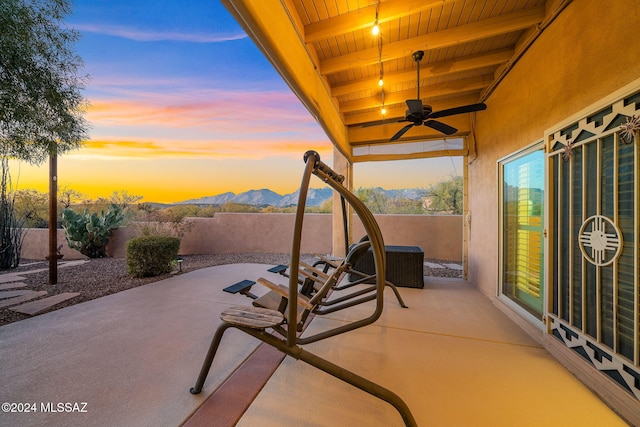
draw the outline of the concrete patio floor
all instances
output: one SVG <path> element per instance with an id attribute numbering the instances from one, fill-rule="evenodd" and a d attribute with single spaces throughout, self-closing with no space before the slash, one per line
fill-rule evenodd
<path id="1" fill-rule="evenodd" d="M 256 340 L 232 328 L 225 335 L 202 393 L 196 396 L 187 392 L 195 381 L 214 330 L 220 322 L 218 314 L 231 305 L 251 304 L 247 298 L 222 292 L 222 288 L 245 278 L 278 278 L 260 264 L 233 264 L 202 269 L 0 327 L 0 402 L 16 403 L 15 410 L 29 408 L 29 413 L 0 412 L 0 426 L 162 426 L 195 425 L 193 414 L 202 406 L 203 410 L 219 396 L 209 397 L 259 345 Z M 409 308 L 400 308 L 389 290 L 385 296 L 385 310 L 380 320 L 373 325 L 306 346 L 307 350 L 376 382 L 403 397 L 420 426 L 624 426 L 624 422 L 470 284 L 458 279 L 427 278 L 424 289 L 399 288 Z M 301 362 L 286 357 L 236 425 L 243 426 L 401 426 L 403 421 L 392 406 Z M 373 307 L 368 304 L 314 319 L 306 334 L 368 315 Z M 226 420 L 208 412 L 203 425 L 225 426 Z M 85 412 L 43 412 L 43 409 L 58 409 L 58 403 L 71 403 L 67 407 Z"/>

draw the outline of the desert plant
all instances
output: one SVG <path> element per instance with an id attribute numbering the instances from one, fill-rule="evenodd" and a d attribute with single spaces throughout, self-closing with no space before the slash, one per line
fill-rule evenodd
<path id="1" fill-rule="evenodd" d="M 198 207 L 182 206 L 176 206 L 160 210 L 151 210 L 145 213 L 144 217 L 136 224 L 139 229 L 141 236 L 172 236 L 182 238 L 186 233 L 190 232 L 195 224 L 187 217 Z"/>
<path id="2" fill-rule="evenodd" d="M 65 231 L 66 240 L 70 247 L 79 251 L 83 254 L 91 258 L 98 258 L 106 256 L 106 247 L 113 230 L 122 224 L 125 218 L 122 208 L 115 205 L 111 205 L 107 212 L 101 210 L 100 214 L 91 213 L 86 208 L 82 214 L 75 213 L 72 209 L 64 209 L 61 214 L 62 218 L 61 224 Z"/>
<path id="3" fill-rule="evenodd" d="M 449 180 L 440 182 L 432 188 L 426 202 L 427 213 L 448 214 L 461 215 L 463 211 L 463 194 L 464 184 L 462 176 L 452 176 Z"/>
<path id="4" fill-rule="evenodd" d="M 388 198 L 382 189 L 378 188 L 358 188 L 355 193 L 358 198 L 367 206 L 372 213 L 377 214 L 382 214 L 386 213 L 386 209 L 388 204 Z"/>
<path id="5" fill-rule="evenodd" d="M 24 220 L 23 227 L 28 228 L 48 228 L 48 194 L 31 189 L 17 190 L 14 193 L 14 207 L 15 215 Z"/>
<path id="6" fill-rule="evenodd" d="M 127 242 L 125 250 L 126 256 L 126 266 L 128 274 L 134 277 L 152 277 L 171 272 L 173 267 L 173 263 L 177 258 L 180 245 L 180 239 L 176 237 L 166 236 L 143 236 L 131 239 Z"/>
<path id="7" fill-rule="evenodd" d="M 8 159 L 3 156 L 0 160 L 2 165 L 0 169 L 1 178 L 0 179 L 0 269 L 7 269 L 19 266 L 20 255 L 22 244 L 23 234 L 22 230 L 24 219 L 19 217 L 16 213 L 15 206 L 15 192 L 10 194 L 9 189 L 11 185 L 11 181 L 8 169 Z"/>
<path id="8" fill-rule="evenodd" d="M 60 212 L 62 209 L 69 208 L 74 204 L 85 199 L 86 197 L 85 195 L 77 191 L 72 189 L 67 186 L 62 186 L 64 187 L 58 189 L 57 199 Z M 47 195 L 44 194 L 46 200 Z"/>

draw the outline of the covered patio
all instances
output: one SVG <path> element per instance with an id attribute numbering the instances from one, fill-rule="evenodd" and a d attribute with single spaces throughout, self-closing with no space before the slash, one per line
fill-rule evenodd
<path id="1" fill-rule="evenodd" d="M 0 424 L 7 426 L 127 425 L 248 426 L 329 426 L 344 425 L 399 426 L 404 424 L 393 407 L 301 362 L 268 352 L 268 347 L 255 352 L 258 342 L 245 334 L 230 332 L 225 338 L 201 395 L 189 394 L 221 311 L 232 305 L 245 304 L 245 297 L 221 292 L 226 285 L 253 275 L 278 279 L 262 264 L 234 264 L 207 268 L 0 327 L 0 358 L 2 362 L 0 400 L 37 408 L 26 413 L 0 412 Z M 310 345 L 309 350 L 395 391 L 407 402 L 420 426 L 538 426 L 542 425 L 611 426 L 627 424 L 471 285 L 463 280 L 425 277 L 425 289 L 400 288 L 409 309 L 400 308 L 390 291 L 386 291 L 384 316 L 374 325 Z M 370 308 L 365 305 L 311 321 L 310 329 L 342 323 Z M 58 403 L 78 404 L 79 412 L 58 411 Z M 570 399 L 577 412 L 558 407 L 557 400 Z M 261 378 L 267 381 L 262 389 Z"/>
<path id="2" fill-rule="evenodd" d="M 462 246 L 466 280 L 426 279 L 425 289 L 400 289 L 409 309 L 402 309 L 386 294 L 384 315 L 373 325 L 309 345 L 308 349 L 396 392 L 407 402 L 419 425 L 449 426 L 472 425 L 536 426 L 543 425 L 610 426 L 640 423 L 640 193 L 638 128 L 624 140 L 619 126 L 640 114 L 640 40 L 636 35 L 640 12 L 636 0 L 621 0 L 603 5 L 599 0 L 376 0 L 221 0 L 323 128 L 335 147 L 332 166 L 351 187 L 354 163 L 448 156 L 465 157 L 465 203 Z M 276 370 L 263 373 L 267 384 L 237 412 L 227 413 L 248 391 L 234 389 L 230 374 L 255 379 L 259 371 L 248 371 L 257 343 L 244 334 L 227 334 L 201 396 L 189 395 L 220 313 L 227 307 L 247 301 L 220 291 L 231 282 L 267 274 L 262 265 L 239 265 L 200 270 L 0 328 L 1 401 L 36 404 L 38 413 L 1 413 L 3 425 L 270 425 L 403 425 L 394 408 L 302 363 L 259 352 L 256 357 Z M 602 244 L 599 264 L 585 255 L 584 242 L 600 247 L 596 239 L 585 239 L 584 229 L 594 215 L 613 224 L 616 254 Z M 341 324 L 368 307 L 364 305 L 313 320 L 306 334 L 326 324 Z M 86 413 L 42 413 L 41 403 L 87 402 Z M 346 250 L 341 217 L 333 219 L 332 253 L 340 257 Z M 522 222 L 512 235 L 503 230 L 513 217 Z M 381 39 L 371 38 L 373 24 L 380 25 Z M 425 52 L 420 64 L 413 59 L 416 51 Z M 485 109 L 455 108 L 485 103 Z M 448 111 L 444 117 L 430 116 L 431 111 Z M 534 188 L 528 180 L 531 175 L 541 184 Z M 534 152 L 535 162 L 521 162 Z M 517 197 L 510 206 L 506 194 Z"/>
<path id="3" fill-rule="evenodd" d="M 255 0 L 222 0 L 226 6 L 324 130 L 335 146 L 332 167 L 352 186 L 354 163 L 455 156 L 464 156 L 463 264 L 469 284 L 490 300 L 631 424 L 640 425 L 640 176 L 640 79 L 640 40 L 634 36 L 640 10 L 635 0 L 610 1 L 605 8 L 598 0 L 402 0 L 368 1 L 284 0 L 272 3 Z M 333 254 L 344 255 L 344 242 L 339 215 L 333 214 Z M 566 399 L 558 399 L 557 410 L 585 411 Z"/>

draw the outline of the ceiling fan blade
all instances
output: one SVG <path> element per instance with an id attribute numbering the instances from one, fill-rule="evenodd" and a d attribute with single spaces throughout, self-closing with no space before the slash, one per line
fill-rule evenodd
<path id="1" fill-rule="evenodd" d="M 447 135 L 451 135 L 456 133 L 458 130 L 444 123 L 434 120 L 428 120 L 424 122 L 424 125 L 432 128 Z"/>
<path id="2" fill-rule="evenodd" d="M 485 103 L 479 103 L 477 104 L 472 104 L 464 106 L 447 109 L 435 112 L 430 114 L 428 118 L 437 118 L 454 115 L 484 110 L 487 108 Z"/>
<path id="3" fill-rule="evenodd" d="M 402 128 L 394 135 L 392 137 L 390 140 L 391 141 L 395 141 L 397 140 L 405 134 L 410 128 L 414 126 L 414 124 L 412 123 L 407 125 Z"/>
<path id="4" fill-rule="evenodd" d="M 408 107 L 410 115 L 411 114 L 418 115 L 423 114 L 423 106 L 422 102 L 418 99 L 410 99 L 405 101 Z"/>

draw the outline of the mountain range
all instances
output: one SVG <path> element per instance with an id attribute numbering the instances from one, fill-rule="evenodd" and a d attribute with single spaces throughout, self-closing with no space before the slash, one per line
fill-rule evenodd
<path id="1" fill-rule="evenodd" d="M 293 193 L 281 195 L 269 189 L 261 189 L 257 190 L 251 190 L 238 194 L 231 192 L 226 192 L 218 195 L 202 197 L 197 199 L 192 199 L 181 202 L 179 204 L 221 205 L 228 202 L 260 206 L 269 205 L 279 207 L 296 206 L 298 201 L 299 190 Z M 307 206 L 319 206 L 333 195 L 333 190 L 328 187 L 323 188 L 309 188 L 307 198 Z M 374 189 L 383 192 L 387 197 L 394 198 L 401 197 L 415 200 L 420 199 L 426 195 L 427 191 L 422 189 L 385 190 L 381 188 Z"/>
<path id="2" fill-rule="evenodd" d="M 228 192 L 217 195 L 188 200 L 180 203 L 183 204 L 200 204 L 221 205 L 229 202 L 252 205 L 261 206 L 267 205 L 279 207 L 293 206 L 297 205 L 298 200 L 299 190 L 291 194 L 281 195 L 269 189 L 260 189 L 258 190 L 251 190 L 238 194 L 232 192 Z M 319 189 L 309 188 L 307 198 L 307 206 L 319 206 L 326 200 L 332 196 L 332 189 L 326 187 Z"/>

